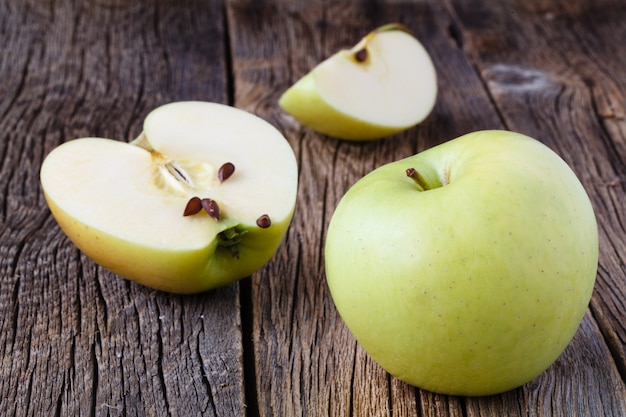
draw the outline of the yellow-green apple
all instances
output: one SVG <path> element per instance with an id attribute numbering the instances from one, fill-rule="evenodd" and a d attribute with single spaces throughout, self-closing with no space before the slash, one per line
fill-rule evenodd
<path id="1" fill-rule="evenodd" d="M 245 111 L 215 103 L 190 101 L 170 103 L 153 110 L 145 119 L 143 131 L 135 141 L 128 143 L 102 138 L 83 138 L 66 142 L 53 150 L 45 159 L 40 174 L 44 193 L 51 212 L 71 241 L 95 262 L 121 276 L 156 289 L 177 293 L 197 293 L 246 277 L 264 265 L 279 247 L 294 212 L 297 184 L 297 165 L 293 151 L 281 133 L 264 120 Z"/>
<path id="2" fill-rule="evenodd" d="M 327 282 L 340 315 L 363 348 L 389 373 L 408 383 L 438 393 L 473 396 L 493 394 L 513 389 L 538 376 L 558 358 L 577 330 L 588 305 L 596 277 L 598 257 L 598 235 L 594 212 L 588 195 L 570 167 L 553 151 L 535 139 L 508 131 L 481 131 L 462 136 L 407 158 L 384 165 L 369 173 L 348 190 L 338 205 L 329 226 L 325 248 Z"/>
<path id="3" fill-rule="evenodd" d="M 389 24 L 372 31 L 351 49 L 339 51 L 321 63 L 287 90 L 280 98 L 279 105 L 302 124 L 327 135 L 342 139 L 357 140 L 375 139 L 394 134 L 418 124 L 429 115 L 435 103 L 437 92 L 437 82 L 435 69 L 429 55 L 423 46 L 403 25 Z"/>

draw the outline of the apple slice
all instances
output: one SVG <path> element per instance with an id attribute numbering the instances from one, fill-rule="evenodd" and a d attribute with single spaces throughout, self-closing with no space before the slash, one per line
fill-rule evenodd
<path id="1" fill-rule="evenodd" d="M 437 82 L 435 68 L 425 48 L 403 25 L 389 24 L 372 31 L 350 50 L 341 50 L 321 63 L 287 90 L 280 98 L 279 105 L 302 124 L 324 134 L 338 138 L 352 140 L 364 140 L 375 139 L 391 135 L 416 125 L 427 117 L 434 106 L 437 94 Z"/>
<path id="2" fill-rule="evenodd" d="M 41 168 L 41 180 L 46 200 L 55 219 L 74 244 L 97 263 L 123 277 L 156 289 L 177 293 L 197 293 L 246 277 L 264 265 L 273 255 L 283 239 L 294 212 L 297 188 L 297 165 L 293 151 L 281 133 L 265 121 L 244 111 L 220 104 L 204 102 L 176 102 L 157 108 L 147 116 L 142 134 L 132 144 L 101 138 L 84 138 L 63 143 L 47 156 Z"/>

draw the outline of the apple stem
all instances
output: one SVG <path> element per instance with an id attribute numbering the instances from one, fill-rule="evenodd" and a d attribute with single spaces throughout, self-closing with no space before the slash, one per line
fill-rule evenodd
<path id="1" fill-rule="evenodd" d="M 419 187 L 423 190 L 427 190 L 430 188 L 429 187 L 422 175 L 414 168 L 409 168 L 407 169 L 406 170 L 406 175 L 414 180 Z"/>

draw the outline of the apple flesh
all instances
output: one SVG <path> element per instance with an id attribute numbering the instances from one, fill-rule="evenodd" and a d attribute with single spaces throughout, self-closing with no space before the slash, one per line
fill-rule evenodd
<path id="1" fill-rule="evenodd" d="M 421 43 L 402 26 L 397 24 L 390 24 L 372 31 L 350 50 L 341 50 L 321 63 L 287 90 L 280 98 L 279 105 L 302 124 L 326 135 L 349 140 L 363 140 L 376 139 L 394 134 L 416 125 L 428 116 L 435 103 L 437 92 L 437 82 L 435 69 L 429 55 Z"/>
<path id="2" fill-rule="evenodd" d="M 583 187 L 567 164 L 544 144 L 523 135 L 503 131 L 485 131 L 472 133 L 432 148 L 411 157 L 382 166 L 358 181 L 342 198 L 330 222 L 325 248 L 327 282 L 339 313 L 360 344 L 385 370 L 407 383 L 438 393 L 473 396 L 495 394 L 518 387 L 539 375 L 555 361 L 576 333 L 591 297 L 597 271 L 598 253 L 598 234 L 593 208 Z"/>
<path id="3" fill-rule="evenodd" d="M 155 109 L 146 118 L 142 134 L 131 144 L 103 138 L 84 138 L 67 142 L 54 149 L 45 159 L 40 174 L 45 197 L 53 215 L 71 241 L 98 264 L 126 278 L 156 289 L 177 293 L 198 293 L 246 277 L 264 265 L 273 255 L 283 239 L 294 212 L 297 186 L 297 167 L 293 151 L 282 135 L 271 125 L 250 113 L 224 105 L 205 102 L 175 102 Z M 204 207 L 210 200 L 218 211 L 217 215 Z M 200 210 L 191 209 L 196 198 L 201 203 Z"/>

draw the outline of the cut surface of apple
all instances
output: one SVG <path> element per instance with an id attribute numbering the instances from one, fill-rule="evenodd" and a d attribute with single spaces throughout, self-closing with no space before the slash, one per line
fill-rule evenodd
<path id="1" fill-rule="evenodd" d="M 347 140 L 362 140 L 375 139 L 394 134 L 418 124 L 429 115 L 436 101 L 437 91 L 436 71 L 428 53 L 419 41 L 402 26 L 397 24 L 390 24 L 374 30 L 350 50 L 341 50 L 321 63 L 287 90 L 279 100 L 279 105 L 302 124 L 327 135 Z"/>
<path id="2" fill-rule="evenodd" d="M 297 165 L 292 149 L 279 131 L 259 117 L 229 106 L 205 102 L 175 102 L 155 109 L 146 118 L 142 134 L 132 144 L 101 138 L 85 138 L 69 141 L 54 149 L 46 158 L 41 168 L 41 181 L 45 196 L 52 213 L 63 230 L 78 248 L 100 265 L 126 278 L 156 289 L 178 293 L 196 293 L 220 286 L 248 276 L 261 267 L 273 256 L 284 236 L 293 215 L 297 189 Z M 199 208 L 186 213 L 195 201 Z"/>

